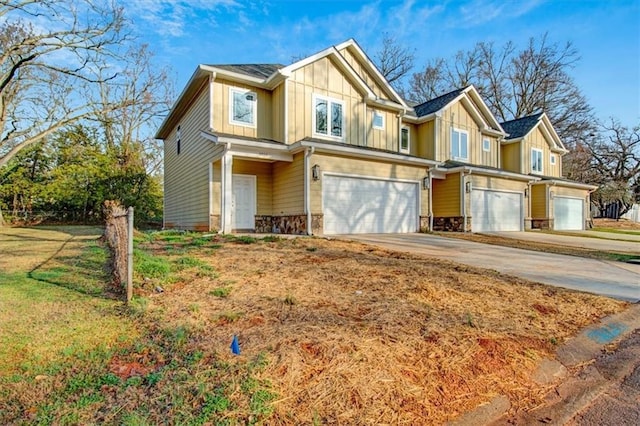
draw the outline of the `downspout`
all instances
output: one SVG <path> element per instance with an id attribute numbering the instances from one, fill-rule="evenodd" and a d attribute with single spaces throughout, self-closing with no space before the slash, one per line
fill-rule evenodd
<path id="1" fill-rule="evenodd" d="M 227 222 L 227 215 L 228 201 L 226 196 L 227 194 L 227 186 L 232 183 L 227 181 L 228 164 L 226 160 L 229 149 L 230 151 L 231 143 L 227 142 L 221 156 L 221 170 L 222 174 L 221 179 L 221 218 L 220 229 L 217 233 L 223 234 L 227 228 L 231 224 Z M 229 218 L 230 220 L 230 213 Z"/>
<path id="2" fill-rule="evenodd" d="M 304 162 L 304 193 L 305 211 L 307 219 L 307 225 L 306 227 L 307 235 L 313 235 L 312 228 L 312 219 L 310 197 L 310 187 L 309 160 L 315 151 L 315 147 L 305 149 Z"/>
<path id="3" fill-rule="evenodd" d="M 527 190 L 526 188 L 527 194 L 527 214 L 526 216 L 529 220 L 529 229 L 532 229 L 532 201 L 531 203 L 532 197 L 532 181 L 528 181 L 527 184 Z M 526 231 L 526 227 L 525 225 L 525 229 Z"/>
<path id="4" fill-rule="evenodd" d="M 432 206 L 433 204 L 432 200 L 433 184 L 433 177 L 432 170 L 430 167 L 428 170 L 428 181 L 429 185 L 428 192 L 428 202 L 429 228 L 429 232 L 433 232 L 433 210 Z"/>
<path id="5" fill-rule="evenodd" d="M 466 177 L 472 175 L 472 170 L 467 170 L 462 172 L 462 182 L 461 186 L 462 198 L 463 224 L 463 232 L 467 232 L 467 222 L 466 193 L 467 195 L 466 189 L 466 185 L 467 181 Z"/>

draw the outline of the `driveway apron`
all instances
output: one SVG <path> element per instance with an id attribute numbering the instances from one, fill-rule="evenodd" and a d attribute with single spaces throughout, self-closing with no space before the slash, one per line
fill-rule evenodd
<path id="1" fill-rule="evenodd" d="M 549 285 L 598 294 L 619 299 L 635 302 L 640 300 L 640 265 L 539 252 L 479 243 L 424 234 L 358 234 L 340 236 L 339 238 L 358 241 L 397 251 L 402 251 L 455 261 L 463 264 L 490 269 Z"/>

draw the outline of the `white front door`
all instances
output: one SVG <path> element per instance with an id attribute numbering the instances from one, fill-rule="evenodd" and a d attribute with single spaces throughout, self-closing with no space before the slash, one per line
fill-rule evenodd
<path id="1" fill-rule="evenodd" d="M 256 200 L 256 176 L 250 175 L 238 175 L 234 174 L 232 177 L 232 194 L 231 217 L 232 229 L 237 230 L 251 230 L 255 228 Z"/>

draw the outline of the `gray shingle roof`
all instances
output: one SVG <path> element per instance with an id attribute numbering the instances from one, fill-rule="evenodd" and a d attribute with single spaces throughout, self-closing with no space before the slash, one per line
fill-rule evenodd
<path id="1" fill-rule="evenodd" d="M 438 111 L 443 108 L 451 102 L 463 92 L 466 88 L 460 88 L 425 102 L 414 107 L 417 116 L 420 117 L 425 116 Z"/>
<path id="2" fill-rule="evenodd" d="M 532 115 L 513 120 L 508 121 L 500 123 L 505 132 L 509 134 L 507 140 L 520 138 L 523 137 L 531 131 L 535 126 L 538 122 L 543 113 L 539 113 Z"/>
<path id="3" fill-rule="evenodd" d="M 221 69 L 251 76 L 259 78 L 266 78 L 273 74 L 277 70 L 285 67 L 284 65 L 278 64 L 213 64 L 209 66 Z"/>

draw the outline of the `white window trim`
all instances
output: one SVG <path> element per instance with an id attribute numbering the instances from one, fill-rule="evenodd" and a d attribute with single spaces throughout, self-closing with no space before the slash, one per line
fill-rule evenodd
<path id="1" fill-rule="evenodd" d="M 374 110 L 373 113 L 372 124 L 372 128 L 378 130 L 384 130 L 385 126 L 385 117 L 383 113 Z M 376 126 L 375 121 L 376 123 L 376 117 L 380 117 L 381 121 L 382 124 L 380 126 Z"/>
<path id="2" fill-rule="evenodd" d="M 235 87 L 229 87 L 229 123 L 233 125 L 255 128 L 257 119 L 257 93 L 251 90 Z M 253 119 L 253 123 L 248 123 L 234 120 L 234 93 L 245 95 L 249 94 L 253 95 L 255 99 L 252 106 Z"/>
<path id="3" fill-rule="evenodd" d="M 552 165 L 556 165 L 557 163 L 556 154 L 551 153 L 550 156 L 550 164 Z"/>
<path id="4" fill-rule="evenodd" d="M 326 96 L 323 95 L 313 94 L 312 99 L 311 111 L 312 115 L 312 135 L 315 137 L 337 141 L 344 141 L 345 139 L 346 128 L 345 105 L 344 101 Z M 325 100 L 327 103 L 327 134 L 320 133 L 316 132 L 316 100 Z M 342 108 L 342 136 L 333 136 L 331 133 L 331 104 L 339 104 Z"/>
<path id="5" fill-rule="evenodd" d="M 450 135 L 450 137 L 451 151 L 450 149 L 452 159 L 457 160 L 468 161 L 469 159 L 469 151 L 470 147 L 469 140 L 469 132 L 458 128 L 452 127 Z M 453 154 L 453 133 L 454 131 L 459 133 L 463 133 L 466 134 L 467 146 L 467 157 L 455 156 Z M 461 151 L 460 148 L 459 151 Z"/>
<path id="6" fill-rule="evenodd" d="M 410 131 L 409 127 L 403 126 L 401 127 L 400 136 L 399 147 L 399 151 L 403 153 L 410 153 L 411 149 L 411 142 Z M 407 148 L 405 149 L 402 148 L 402 134 L 403 130 L 407 130 Z"/>
<path id="7" fill-rule="evenodd" d="M 531 155 L 530 159 L 531 173 L 538 174 L 543 174 L 544 166 L 543 156 L 543 152 L 541 149 L 535 148 L 531 148 Z M 533 154 L 534 152 L 538 152 L 540 157 L 540 164 L 541 170 L 535 170 L 533 166 Z"/>
<path id="8" fill-rule="evenodd" d="M 482 146 L 484 152 L 490 152 L 491 150 L 491 142 L 489 138 L 483 138 Z M 486 141 L 486 145 L 485 143 Z"/>

